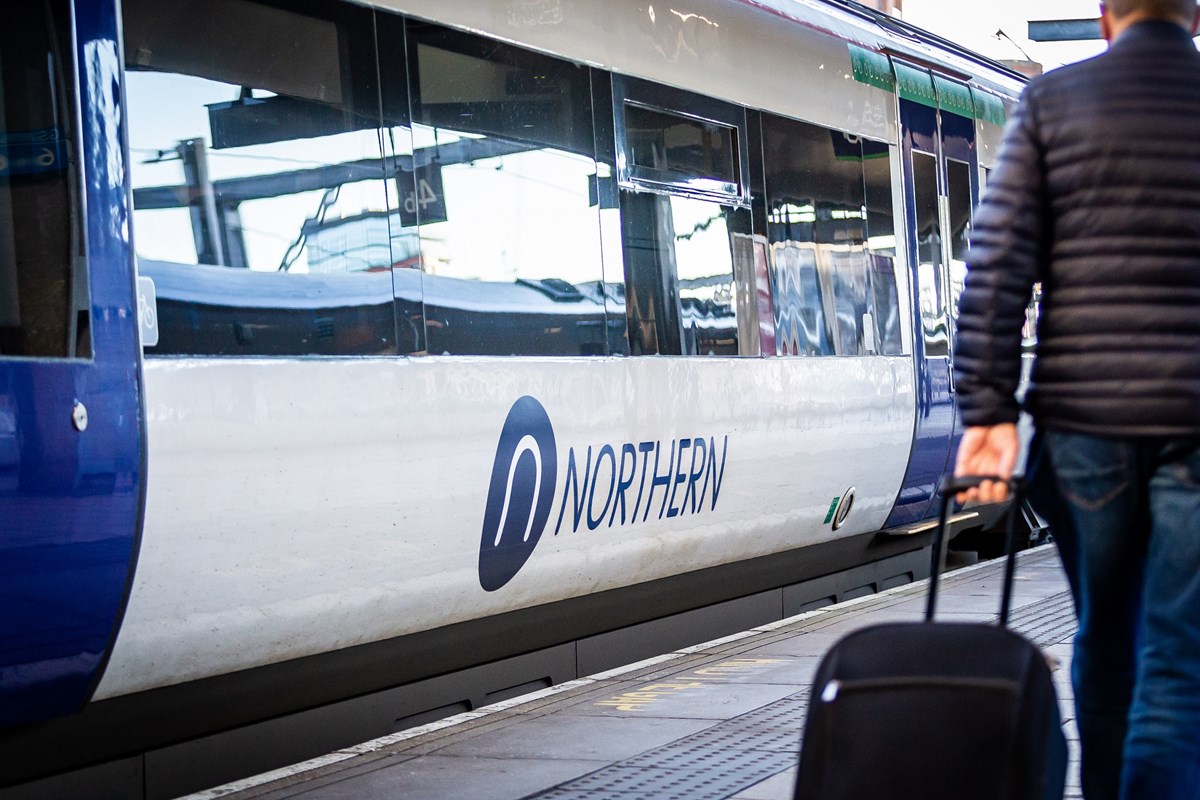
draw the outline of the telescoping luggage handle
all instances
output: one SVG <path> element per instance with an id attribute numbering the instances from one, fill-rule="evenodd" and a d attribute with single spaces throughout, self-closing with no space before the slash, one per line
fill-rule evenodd
<path id="1" fill-rule="evenodd" d="M 995 476 L 944 477 L 940 486 L 941 501 L 938 525 L 933 546 L 931 573 L 925 618 L 928 623 L 933 621 L 936 608 L 938 585 L 943 563 L 943 554 L 946 543 L 948 512 L 950 504 L 958 493 L 978 486 L 989 481 L 1008 484 L 1011 501 L 1006 517 L 1006 566 L 999 622 L 1002 627 L 1007 627 L 1011 606 L 1016 564 L 1015 522 L 1024 496 L 1025 481 L 1018 477 L 1006 479 Z"/>

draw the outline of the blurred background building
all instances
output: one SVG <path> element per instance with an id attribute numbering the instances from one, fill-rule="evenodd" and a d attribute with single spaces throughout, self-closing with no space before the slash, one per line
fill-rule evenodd
<path id="1" fill-rule="evenodd" d="M 902 16 L 902 8 L 903 0 L 863 0 L 865 5 L 869 6 L 898 17 Z"/>

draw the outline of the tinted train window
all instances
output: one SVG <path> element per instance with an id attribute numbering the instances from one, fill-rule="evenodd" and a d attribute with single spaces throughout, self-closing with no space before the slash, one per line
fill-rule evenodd
<path id="1" fill-rule="evenodd" d="M 34 1 L 8 7 L 0 33 L 0 356 L 49 357 L 90 357 L 89 302 L 81 213 L 74 163 L 74 76 L 68 3 L 62 0 Z"/>
<path id="2" fill-rule="evenodd" d="M 621 187 L 704 197 L 735 206 L 748 205 L 750 198 L 748 183 L 748 120 L 745 108 L 647 81 L 618 76 L 612 80 L 617 101 L 613 106 L 619 167 L 617 177 Z"/>
<path id="3" fill-rule="evenodd" d="M 717 123 L 686 117 L 626 102 L 624 109 L 624 122 L 629 160 L 636 176 L 651 182 L 682 187 L 713 188 L 736 195 L 738 182 L 737 154 L 736 149 L 737 129 Z"/>
<path id="4" fill-rule="evenodd" d="M 930 154 L 912 151 L 915 196 L 918 274 L 918 302 L 927 357 L 948 356 L 949 336 L 944 289 L 942 282 L 942 237 L 939 211 L 936 157 Z"/>
<path id="5" fill-rule="evenodd" d="M 895 347 L 890 330 L 880 334 L 880 323 L 898 316 L 894 274 L 888 264 L 887 240 L 877 241 L 880 261 L 868 257 L 868 210 L 864 164 L 882 155 L 873 147 L 868 154 L 856 137 L 811 125 L 764 115 L 764 148 L 769 232 L 773 257 L 773 291 L 776 319 L 776 341 L 779 354 L 804 355 L 862 355 L 889 351 Z M 871 180 L 879 227 L 886 230 L 891 216 L 890 203 L 878 198 L 885 188 L 874 167 Z M 877 295 L 883 307 L 875 311 Z"/>
<path id="6" fill-rule="evenodd" d="M 635 355 L 757 355 L 757 322 L 739 324 L 739 307 L 744 317 L 748 313 L 744 301 L 739 306 L 738 283 L 753 285 L 754 252 L 743 243 L 750 235 L 750 218 L 747 210 L 698 198 L 650 193 L 622 192 L 622 213 L 631 352 Z M 756 332 L 750 337 L 741 334 L 745 328 Z"/>
<path id="7" fill-rule="evenodd" d="M 897 355 L 903 352 L 901 311 L 896 274 L 896 231 L 893 207 L 893 191 L 890 150 L 887 144 L 864 140 L 862 144 L 864 173 L 866 187 L 867 249 L 874 307 L 873 312 L 877 352 L 886 355 Z"/>
<path id="8" fill-rule="evenodd" d="M 156 281 L 160 340 L 148 353 L 244 355 L 385 354 L 397 351 L 389 238 L 388 189 L 380 145 L 377 69 L 371 11 L 344 4 L 293 2 L 278 5 L 241 0 L 127 0 L 123 5 L 137 249 L 140 273 Z"/>
<path id="9" fill-rule="evenodd" d="M 589 69 L 430 25 L 408 22 L 409 86 L 412 98 L 412 150 L 393 152 L 394 159 L 414 164 L 415 186 L 401 190 L 403 234 L 419 240 L 421 256 L 415 276 L 421 280 L 429 354 L 601 355 L 607 353 L 605 304 L 612 299 L 603 282 L 598 183 L 611 177 L 611 167 L 596 164 Z M 387 107 L 400 69 L 391 55 L 384 59 L 385 115 L 391 122 L 404 111 Z M 389 54 L 401 49 L 391 20 L 381 19 L 380 38 Z"/>

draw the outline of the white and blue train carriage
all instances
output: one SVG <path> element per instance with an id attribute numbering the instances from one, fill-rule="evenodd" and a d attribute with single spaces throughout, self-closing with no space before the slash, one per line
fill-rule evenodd
<path id="1" fill-rule="evenodd" d="M 572 0 L 121 0 L 28 0 L 8 9 L 0 34 L 0 757 L 0 787 L 83 769 L 163 798 L 534 687 L 922 574 L 933 496 L 958 437 L 950 363 L 970 216 L 1022 80 L 1002 67 L 846 0 L 688 0 L 682 4 Z"/>

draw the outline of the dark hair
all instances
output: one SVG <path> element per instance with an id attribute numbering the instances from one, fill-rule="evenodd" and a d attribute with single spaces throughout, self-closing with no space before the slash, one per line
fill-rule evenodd
<path id="1" fill-rule="evenodd" d="M 1197 0 L 1105 0 L 1104 6 L 1116 17 L 1120 18 L 1136 12 L 1141 12 L 1152 18 L 1191 21 L 1195 16 L 1197 8 Z"/>

